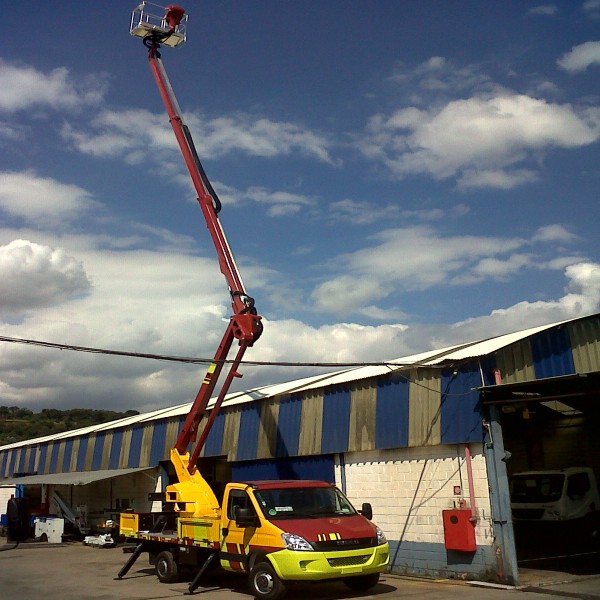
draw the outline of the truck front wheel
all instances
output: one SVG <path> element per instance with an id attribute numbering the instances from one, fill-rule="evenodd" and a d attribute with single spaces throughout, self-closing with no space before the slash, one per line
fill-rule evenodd
<path id="1" fill-rule="evenodd" d="M 354 591 L 365 591 L 373 587 L 378 583 L 380 575 L 381 574 L 377 573 L 352 577 L 345 578 L 343 581 L 345 585 Z"/>
<path id="2" fill-rule="evenodd" d="M 285 585 L 280 579 L 270 563 L 264 562 L 258 562 L 252 568 L 249 575 L 249 585 L 250 589 L 256 598 L 262 600 L 277 600 L 281 598 L 285 595 L 286 591 Z"/>
<path id="3" fill-rule="evenodd" d="M 173 555 L 169 550 L 160 552 L 156 558 L 156 565 L 155 565 L 157 577 L 161 583 L 172 583 L 177 581 L 179 576 L 178 567 Z"/>

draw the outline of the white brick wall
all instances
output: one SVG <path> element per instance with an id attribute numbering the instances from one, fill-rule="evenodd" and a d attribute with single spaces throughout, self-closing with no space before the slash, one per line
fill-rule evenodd
<path id="1" fill-rule="evenodd" d="M 346 492 L 350 500 L 357 506 L 369 501 L 373 506 L 374 520 L 384 531 L 388 539 L 416 542 L 444 543 L 442 510 L 460 507 L 461 500 L 470 508 L 468 479 L 464 445 L 439 445 L 435 446 L 350 453 L 344 455 Z M 476 513 L 477 517 L 476 540 L 478 545 L 491 545 L 493 540 L 487 474 L 484 457 L 480 448 L 472 443 L 471 450 Z M 336 468 L 336 484 L 342 485 L 342 467 L 338 464 Z M 454 486 L 460 486 L 461 495 L 454 495 Z"/>

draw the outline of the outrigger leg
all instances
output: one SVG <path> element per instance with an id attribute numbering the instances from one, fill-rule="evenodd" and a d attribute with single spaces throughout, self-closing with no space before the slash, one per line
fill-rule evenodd
<path id="1" fill-rule="evenodd" d="M 188 592 L 184 593 L 187 595 L 191 595 L 199 587 L 199 583 L 200 579 L 218 552 L 214 551 L 209 554 L 209 555 L 189 586 L 188 588 Z"/>
<path id="2" fill-rule="evenodd" d="M 139 557 L 141 553 L 145 550 L 145 546 L 144 542 L 140 542 L 136 547 L 134 551 L 130 557 L 120 571 L 115 579 L 122 579 L 127 573 Z"/>

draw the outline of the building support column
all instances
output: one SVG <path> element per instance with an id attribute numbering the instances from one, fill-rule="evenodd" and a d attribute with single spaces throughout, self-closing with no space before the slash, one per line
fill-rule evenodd
<path id="1" fill-rule="evenodd" d="M 509 487 L 506 466 L 506 461 L 509 455 L 505 450 L 500 422 L 500 409 L 495 406 L 488 406 L 489 421 L 484 421 L 487 431 L 485 438 L 484 448 L 490 493 L 490 498 L 494 536 L 494 547 L 496 555 L 496 573 L 499 580 L 510 585 L 518 585 L 518 571 L 516 549 L 510 501 Z"/>

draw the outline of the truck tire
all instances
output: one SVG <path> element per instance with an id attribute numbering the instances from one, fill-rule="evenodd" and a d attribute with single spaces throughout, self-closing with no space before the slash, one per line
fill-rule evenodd
<path id="1" fill-rule="evenodd" d="M 370 589 L 378 583 L 380 575 L 378 572 L 373 574 L 344 578 L 343 583 L 349 588 L 354 591 L 365 591 Z"/>
<path id="2" fill-rule="evenodd" d="M 256 598 L 262 600 L 277 600 L 283 597 L 286 592 L 286 587 L 273 568 L 270 563 L 262 561 L 255 564 L 250 571 L 248 580 L 250 589 Z"/>
<path id="3" fill-rule="evenodd" d="M 159 553 L 156 559 L 156 563 L 155 567 L 157 576 L 161 583 L 172 583 L 177 581 L 179 576 L 179 571 L 178 566 L 171 551 L 166 550 Z"/>

